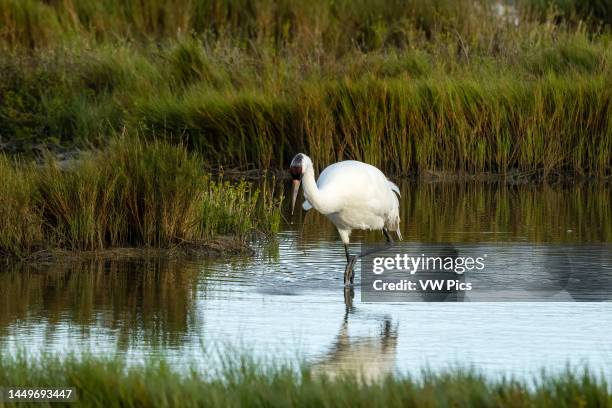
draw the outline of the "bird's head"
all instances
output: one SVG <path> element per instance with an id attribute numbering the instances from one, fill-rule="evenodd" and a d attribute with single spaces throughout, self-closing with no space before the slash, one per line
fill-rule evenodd
<path id="1" fill-rule="evenodd" d="M 292 214 L 293 214 L 295 205 L 301 182 L 303 176 L 307 171 L 312 170 L 312 162 L 310 158 L 304 154 L 300 153 L 293 158 L 291 163 L 289 171 L 291 175 L 293 180 L 292 203 Z"/>

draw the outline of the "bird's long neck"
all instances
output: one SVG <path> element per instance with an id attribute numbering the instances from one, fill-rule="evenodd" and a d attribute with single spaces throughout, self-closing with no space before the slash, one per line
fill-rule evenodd
<path id="1" fill-rule="evenodd" d="M 310 167 L 304 174 L 302 178 L 302 184 L 305 197 L 312 206 L 318 211 L 323 214 L 328 214 L 334 212 L 333 203 L 330 197 L 326 196 L 318 187 L 315 181 L 314 170 Z"/>

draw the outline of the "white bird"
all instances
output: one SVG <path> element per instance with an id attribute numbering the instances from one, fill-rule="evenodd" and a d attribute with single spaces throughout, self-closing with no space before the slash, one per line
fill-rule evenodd
<path id="1" fill-rule="evenodd" d="M 353 267 L 358 257 L 350 255 L 348 247 L 352 230 L 356 229 L 367 230 L 382 230 L 390 247 L 394 243 L 388 231 L 395 231 L 399 240 L 401 240 L 399 208 L 400 189 L 393 183 L 376 167 L 359 161 L 342 161 L 326 167 L 321 173 L 316 183 L 313 164 L 309 156 L 299 153 L 292 160 L 290 170 L 293 180 L 292 209 L 293 213 L 300 185 L 302 185 L 306 201 L 302 204 L 305 211 L 314 208 L 329 219 L 336 227 L 344 245 L 347 261 L 344 277 L 345 286 L 354 279 Z M 371 251 L 360 256 L 368 255 L 377 251 Z"/>

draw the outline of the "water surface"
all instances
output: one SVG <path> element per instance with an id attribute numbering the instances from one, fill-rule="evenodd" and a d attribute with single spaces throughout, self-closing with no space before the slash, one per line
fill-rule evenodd
<path id="1" fill-rule="evenodd" d="M 331 373 L 357 367 L 372 377 L 388 372 L 418 372 L 421 368 L 476 367 L 491 375 L 506 374 L 529 376 L 544 368 L 552 371 L 561 370 L 571 363 L 612 374 L 612 308 L 610 302 L 565 302 L 469 303 L 360 303 L 358 288 L 354 300 L 346 299 L 343 288 L 344 252 L 332 224 L 315 212 L 299 213 L 286 225 L 275 243 L 255 242 L 256 257 L 212 261 L 159 259 L 121 261 L 116 259 L 4 267 L 0 275 L 0 347 L 11 352 L 23 348 L 34 355 L 43 351 L 63 353 L 86 351 L 102 355 L 119 353 L 134 362 L 148 356 L 164 356 L 177 366 L 195 365 L 211 367 L 211 357 L 204 349 L 232 353 L 242 350 L 269 360 L 303 360 L 313 365 L 316 372 Z M 406 184 L 402 186 L 403 238 L 412 243 L 467 243 L 481 247 L 503 244 L 507 258 L 522 257 L 526 248 L 532 248 L 530 256 L 548 256 L 553 264 L 560 245 L 603 245 L 612 243 L 611 189 L 605 185 L 557 186 L 504 186 L 473 184 Z M 355 233 L 354 242 L 374 242 L 382 240 L 381 233 Z M 516 276 L 533 274 L 529 262 L 522 262 Z"/>

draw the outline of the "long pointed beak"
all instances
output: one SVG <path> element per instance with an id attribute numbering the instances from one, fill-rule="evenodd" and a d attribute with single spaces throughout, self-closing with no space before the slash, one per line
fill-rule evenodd
<path id="1" fill-rule="evenodd" d="M 299 189 L 301 182 L 300 180 L 293 180 L 292 200 L 291 215 L 295 214 L 294 213 L 295 206 L 297 197 L 298 195 Z"/>

